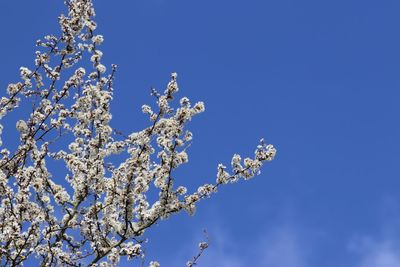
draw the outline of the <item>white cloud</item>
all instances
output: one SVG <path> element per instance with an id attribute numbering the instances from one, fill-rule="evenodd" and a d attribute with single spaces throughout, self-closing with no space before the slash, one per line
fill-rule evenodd
<path id="1" fill-rule="evenodd" d="M 279 228 L 276 228 L 262 234 L 253 242 L 241 243 L 234 239 L 220 228 L 216 230 L 210 231 L 211 245 L 209 249 L 205 251 L 204 255 L 198 260 L 199 266 L 238 267 L 258 266 L 262 267 L 266 266 L 271 267 L 307 267 L 306 260 L 306 253 L 305 246 L 300 243 L 300 236 L 292 227 L 287 226 Z"/>
<path id="2" fill-rule="evenodd" d="M 358 263 L 355 267 L 400 267 L 400 247 L 397 238 L 393 236 L 394 237 L 387 237 L 381 240 L 374 239 L 367 237 L 365 237 L 356 241 L 352 241 L 350 245 L 350 250 L 355 253 L 359 255 Z"/>
<path id="3" fill-rule="evenodd" d="M 351 266 L 360 267 L 400 267 L 400 208 L 398 200 L 394 198 L 386 197 L 382 202 L 380 210 L 380 215 L 378 218 L 380 222 L 380 232 L 373 234 L 369 234 L 359 235 L 351 239 L 348 246 L 348 250 L 352 256 L 356 256 L 357 260 L 355 265 Z"/>
<path id="4" fill-rule="evenodd" d="M 248 235 L 245 239 L 239 235 L 229 233 L 229 228 L 225 228 L 218 223 L 208 231 L 211 241 L 210 246 L 201 257 L 198 262 L 198 266 L 211 267 L 215 266 L 224 267 L 318 267 L 324 262 L 330 266 L 355 267 L 400 267 L 400 217 L 396 208 L 395 216 L 384 214 L 378 227 L 381 231 L 377 233 L 373 231 L 363 234 L 355 234 L 344 241 L 338 251 L 333 254 L 337 256 L 330 256 L 324 243 L 336 232 L 317 231 L 308 229 L 293 223 L 291 219 L 283 220 L 287 223 L 266 228 L 257 236 L 252 241 Z M 204 238 L 199 235 L 182 250 L 175 264 L 166 266 L 177 266 L 188 260 L 198 252 L 195 245 Z M 322 257 L 320 253 L 327 257 Z M 342 259 L 339 255 L 343 255 Z"/>
<path id="5" fill-rule="evenodd" d="M 299 235 L 293 228 L 289 227 L 285 227 L 283 228 L 277 229 L 269 234 L 263 236 L 262 239 L 261 244 L 258 249 L 258 257 L 255 257 L 260 259 L 260 264 L 256 266 L 291 267 L 303 267 L 307 266 L 306 261 L 306 256 L 307 252 L 304 245 L 302 247 Z"/>
<path id="6" fill-rule="evenodd" d="M 212 252 L 209 256 L 205 256 L 204 259 L 200 259 L 199 261 L 199 265 L 202 266 L 208 266 L 229 267 L 244 267 L 248 266 L 242 260 L 231 254 L 219 253 Z"/>

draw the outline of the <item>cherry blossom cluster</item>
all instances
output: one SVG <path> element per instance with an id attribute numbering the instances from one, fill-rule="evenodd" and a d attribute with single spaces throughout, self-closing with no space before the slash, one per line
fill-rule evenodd
<path id="1" fill-rule="evenodd" d="M 218 165 L 215 183 L 202 185 L 194 192 L 189 192 L 185 186 L 178 184 L 174 170 L 189 160 L 187 150 L 194 135 L 185 126 L 194 116 L 206 110 L 203 102 L 191 102 L 186 96 L 173 104 L 179 89 L 176 73 L 172 73 L 165 90 L 161 93 L 153 89 L 154 105 L 142 105 L 142 111 L 149 119 L 149 126 L 140 131 L 125 135 L 121 134 L 111 127 L 110 103 L 113 97 L 113 81 L 117 66 L 113 65 L 108 70 L 101 62 L 103 54 L 99 48 L 104 40 L 103 35 L 96 35 L 95 14 L 91 0 L 70 0 L 65 2 L 68 12 L 59 16 L 60 36 L 49 35 L 37 41 L 38 49 L 33 68 L 21 67 L 20 72 L 21 81 L 7 86 L 7 96 L 0 99 L 0 120 L 12 112 L 20 112 L 19 106 L 32 103 L 31 113 L 14 122 L 20 143 L 16 149 L 11 149 L 1 141 L 1 135 L 11 130 L 9 124 L 0 125 L 0 262 L 2 266 L 21 266 L 29 258 L 35 258 L 41 266 L 117 266 L 121 257 L 140 260 L 144 258 L 144 235 L 147 229 L 172 215 L 182 211 L 194 214 L 197 202 L 212 195 L 221 185 L 249 179 L 260 173 L 262 164 L 273 159 L 276 153 L 275 147 L 261 140 L 253 156 L 242 159 L 240 155 L 233 155 L 230 169 L 222 164 Z M 66 168 L 64 174 L 60 168 L 55 172 L 50 169 L 62 162 Z M 155 192 L 159 195 L 157 201 L 150 201 L 148 195 Z M 151 261 L 149 267 L 161 266 L 157 261 Z M 200 243 L 201 252 L 208 247 L 207 243 Z M 187 266 L 193 266 L 192 260 Z"/>

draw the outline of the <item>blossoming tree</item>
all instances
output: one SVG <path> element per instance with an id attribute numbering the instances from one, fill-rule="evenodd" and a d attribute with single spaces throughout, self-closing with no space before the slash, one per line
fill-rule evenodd
<path id="1" fill-rule="evenodd" d="M 19 144 L 16 149 L 6 146 L 0 141 L 0 261 L 2 266 L 20 266 L 32 256 L 42 266 L 116 266 L 122 256 L 131 259 L 145 257 L 141 245 L 145 231 L 155 224 L 183 210 L 193 215 L 196 203 L 204 198 L 210 197 L 220 186 L 243 179 L 247 180 L 258 174 L 262 162 L 273 160 L 276 150 L 262 140 L 255 150 L 254 157 L 242 159 L 239 155 L 233 155 L 230 168 L 218 165 L 215 183 L 201 185 L 196 192 L 190 192 L 182 185 L 177 185 L 172 175 L 174 170 L 189 160 L 186 149 L 192 138 L 192 133 L 185 129 L 185 125 L 194 116 L 204 111 L 204 104 L 200 102 L 193 104 L 184 96 L 173 109 L 174 94 L 178 91 L 177 74 L 173 72 L 164 92 L 151 91 L 156 103 L 153 108 L 144 104 L 141 111 L 149 117 L 149 126 L 140 131 L 126 135 L 116 132 L 110 125 L 111 118 L 110 107 L 113 91 L 113 83 L 116 66 L 112 64 L 109 73 L 101 62 L 102 53 L 99 49 L 104 37 L 95 34 L 96 24 L 93 19 L 95 14 L 91 0 L 65 0 L 68 13 L 59 17 L 60 36 L 49 35 L 36 42 L 40 50 L 36 52 L 35 65 L 31 70 L 23 66 L 20 70 L 21 81 L 8 85 L 7 96 L 0 99 L 0 120 L 22 105 L 32 105 L 31 112 L 16 122 Z M 48 167 L 56 161 L 63 162 L 68 170 L 64 175 L 53 175 Z M 200 253 L 186 264 L 192 266 L 208 243 L 199 243 Z M 158 191 L 158 199 L 150 203 L 148 193 Z M 8 122 L 5 126 L 0 124 L 0 136 L 10 126 Z M 83 69 L 87 65 L 94 65 L 90 71 Z M 159 266 L 158 262 L 152 261 L 149 266 Z"/>

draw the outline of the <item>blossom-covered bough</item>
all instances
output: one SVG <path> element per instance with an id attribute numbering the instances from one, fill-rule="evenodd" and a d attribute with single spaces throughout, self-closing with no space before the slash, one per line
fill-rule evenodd
<path id="1" fill-rule="evenodd" d="M 102 53 L 98 48 L 103 41 L 103 36 L 95 34 L 96 24 L 93 20 L 95 14 L 91 0 L 65 0 L 68 13 L 59 17 L 61 32 L 59 36 L 49 35 L 36 43 L 41 50 L 36 52 L 35 67 L 30 69 L 24 67 L 20 69 L 21 81 L 7 86 L 8 96 L 0 99 L 0 120 L 21 106 L 32 103 L 31 113 L 15 122 L 20 141 L 16 149 L 0 144 L 0 261 L 2 266 L 20 266 L 31 257 L 41 266 L 116 266 L 122 256 L 132 259 L 145 257 L 141 245 L 145 231 L 157 222 L 183 210 L 193 215 L 197 202 L 215 193 L 219 186 L 237 181 L 242 178 L 249 179 L 258 173 L 263 162 L 272 160 L 277 150 L 262 141 L 256 149 L 254 157 L 242 160 L 239 155 L 234 155 L 229 169 L 222 165 L 218 166 L 216 183 L 200 186 L 197 191 L 189 193 L 185 187 L 176 185 L 172 174 L 175 169 L 188 161 L 187 148 L 192 138 L 192 132 L 185 130 L 185 125 L 194 116 L 204 111 L 204 104 L 200 102 L 193 104 L 184 96 L 175 109 L 170 106 L 178 89 L 177 73 L 173 73 L 164 93 L 152 92 L 156 102 L 154 109 L 147 105 L 142 106 L 142 110 L 150 119 L 149 127 L 126 136 L 117 132 L 110 126 L 111 117 L 110 107 L 113 91 L 113 82 L 116 66 L 112 65 L 109 72 L 101 62 Z M 52 175 L 50 165 L 63 161 L 68 171 L 60 177 L 61 169 Z M 149 202 L 148 193 L 158 191 L 158 200 Z M 0 133 L 8 131 L 9 123 L 0 126 Z M 207 247 L 207 243 L 200 243 L 201 252 Z M 159 266 L 158 262 L 152 261 L 149 266 Z M 196 262 L 190 261 L 187 266 L 193 266 Z M 82 67 L 92 65 L 88 71 Z M 84 62 L 87 57 L 92 62 Z"/>

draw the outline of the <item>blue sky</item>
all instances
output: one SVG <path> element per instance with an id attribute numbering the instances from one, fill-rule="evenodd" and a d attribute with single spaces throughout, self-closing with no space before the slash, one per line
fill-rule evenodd
<path id="1" fill-rule="evenodd" d="M 105 63 L 119 65 L 112 108 L 114 116 L 113 126 L 127 132 L 138 130 L 147 125 L 146 118 L 139 113 L 141 105 L 152 101 L 148 90 L 152 86 L 163 90 L 173 70 L 179 73 L 180 95 L 206 104 L 206 112 L 192 121 L 190 127 L 194 133 L 194 140 L 189 152 L 190 162 L 179 171 L 178 180 L 193 187 L 214 179 L 218 162 L 229 164 L 232 154 L 251 155 L 261 136 L 278 148 L 277 158 L 265 167 L 260 176 L 250 181 L 225 187 L 213 198 L 201 203 L 194 218 L 183 214 L 161 223 L 149 232 L 148 260 L 157 259 L 165 266 L 182 266 L 196 251 L 196 243 L 202 239 L 202 230 L 207 228 L 212 244 L 199 262 L 199 266 L 240 267 L 249 266 L 276 267 L 400 267 L 400 123 L 400 71 L 399 2 L 394 0 L 277 1 L 265 0 L 134 0 L 130 1 L 95 1 L 99 34 L 106 38 L 103 47 Z M 57 17 L 63 8 L 61 1 L 39 0 L 0 1 L 0 31 L 1 37 L 0 84 L 4 94 L 7 83 L 18 80 L 18 70 L 21 65 L 32 67 L 36 40 L 46 34 L 58 32 Z"/>

